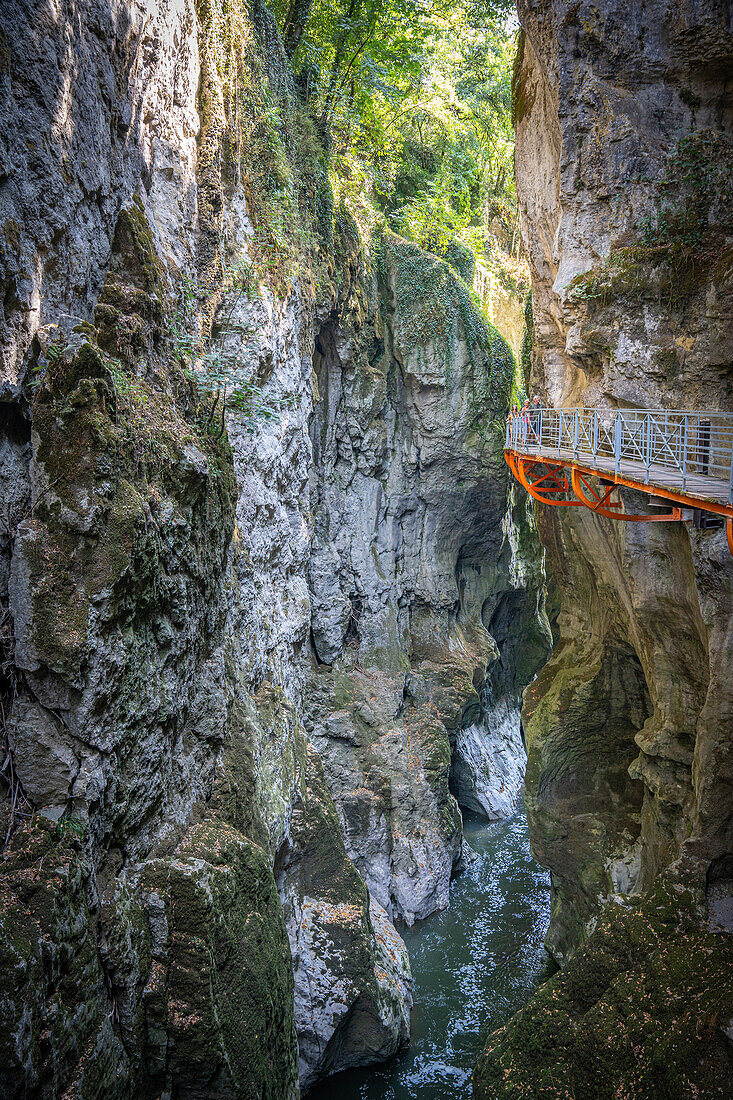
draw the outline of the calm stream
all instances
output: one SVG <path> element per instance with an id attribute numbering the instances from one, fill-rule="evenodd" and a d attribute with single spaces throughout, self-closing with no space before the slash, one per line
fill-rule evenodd
<path id="1" fill-rule="evenodd" d="M 339 1074 L 309 1094 L 309 1100 L 451 1100 L 470 1096 L 470 1080 L 476 1057 L 487 1034 L 503 1023 L 553 970 L 541 943 L 549 921 L 549 875 L 530 856 L 526 817 L 523 808 L 511 820 L 489 824 L 464 812 L 464 836 L 478 858 L 452 883 L 449 909 L 400 932 L 406 943 L 412 964 L 415 1006 L 412 1017 L 412 1040 L 409 1048 L 385 1065 Z"/>

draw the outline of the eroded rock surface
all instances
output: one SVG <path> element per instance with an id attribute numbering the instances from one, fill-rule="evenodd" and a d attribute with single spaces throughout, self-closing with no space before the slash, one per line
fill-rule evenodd
<path id="1" fill-rule="evenodd" d="M 86 4 L 84 19 L 98 33 L 71 35 L 70 14 L 8 4 L 3 92 L 11 131 L 5 153 L 14 183 L 4 191 L 5 365 L 8 397 L 3 492 L 8 524 L 4 565 L 6 712 L 16 808 L 39 810 L 48 824 L 22 824 L 4 859 L 3 960 L 15 977 L 2 998 L 2 1094 L 151 1095 L 295 1097 L 298 1093 L 298 1040 L 308 1029 L 294 989 L 290 941 L 273 870 L 309 784 L 308 751 L 296 706 L 309 620 L 307 499 L 301 499 L 310 463 L 310 300 L 296 291 L 251 293 L 246 317 L 223 261 L 250 267 L 253 224 L 220 154 L 228 126 L 226 92 L 213 59 L 224 47 L 240 51 L 243 79 L 264 80 L 291 112 L 273 19 L 264 8 L 213 21 L 208 7 L 175 3 L 109 11 Z M 316 881 L 307 895 L 318 906 L 357 907 L 358 958 L 347 950 L 328 962 L 339 921 L 322 929 L 325 1010 L 336 1004 L 335 979 L 350 989 L 341 1011 L 374 1023 L 341 1036 L 340 1060 L 303 1062 L 304 1082 L 335 1067 L 390 1054 L 407 1036 L 410 964 L 386 966 L 383 934 L 370 920 L 367 890 L 341 848 L 344 893 Z M 271 426 L 234 418 L 228 439 L 210 389 L 198 396 L 180 368 L 188 347 L 205 340 L 216 314 L 219 362 L 232 349 L 261 385 L 273 378 L 268 407 L 291 410 Z M 39 35 L 47 46 L 48 80 L 37 70 Z M 284 873 L 282 896 L 298 900 L 300 887 Z M 51 141 L 32 152 L 52 115 Z"/>
<path id="2" fill-rule="evenodd" d="M 520 1087 L 516 1056 L 523 1034 L 554 1006 L 572 1016 L 583 1003 L 585 1039 L 577 1032 L 572 1055 L 555 1055 L 547 1032 L 538 1038 L 531 1079 L 545 1066 L 549 1075 L 577 1059 L 592 1075 L 576 1082 L 577 1095 L 654 1095 L 659 1087 L 681 1096 L 724 1096 L 732 1082 L 727 1020 L 732 1014 L 729 945 L 720 937 L 702 935 L 704 906 L 680 923 L 670 915 L 663 969 L 649 978 L 648 995 L 657 1004 L 660 983 L 682 1001 L 709 1006 L 666 1049 L 663 1087 L 652 1064 L 653 1039 L 633 1045 L 642 1028 L 635 1009 L 625 1025 L 611 1003 L 627 987 L 631 1005 L 638 1004 L 638 961 L 619 961 L 614 924 L 631 918 L 645 951 L 656 953 L 661 942 L 654 905 L 668 868 L 683 859 L 685 888 L 704 899 L 705 884 L 727 881 L 733 846 L 733 698 L 731 686 L 733 564 L 722 529 L 697 530 L 693 525 L 625 523 L 595 517 L 584 509 L 540 509 L 538 523 L 560 599 L 559 640 L 552 657 L 525 695 L 523 714 L 528 743 L 527 802 L 534 853 L 552 870 L 553 900 L 548 946 L 558 960 L 582 959 L 492 1044 L 478 1076 L 477 1096 L 497 1096 L 497 1067 Z M 731 410 L 733 283 L 731 276 L 731 108 L 727 85 L 733 53 L 729 7 L 718 3 L 566 4 L 539 0 L 518 5 L 524 31 L 515 80 L 518 188 L 532 275 L 536 342 L 532 378 L 553 405 Z M 722 1001 L 713 1009 L 703 971 L 684 968 L 687 934 L 700 943 L 698 958 L 720 951 Z M 634 918 L 614 917 L 608 909 L 628 895 L 640 895 Z M 647 499 L 624 490 L 623 503 L 629 512 L 646 511 Z M 612 1065 L 600 1051 L 603 1040 L 623 1053 Z"/>
<path id="3" fill-rule="evenodd" d="M 453 749 L 456 769 L 467 768 L 486 798 L 478 808 L 494 816 L 511 812 L 524 773 L 518 719 L 518 694 L 548 651 L 539 563 L 529 557 L 520 571 L 499 437 L 487 427 L 497 408 L 497 359 L 508 356 L 504 344 L 473 316 L 459 284 L 440 261 L 423 259 L 415 246 L 387 237 L 373 287 L 367 289 L 363 319 L 322 329 L 316 344 L 315 368 L 320 400 L 313 422 L 315 527 L 311 565 L 313 643 L 317 660 L 309 686 L 308 718 L 312 738 L 324 756 L 327 781 L 342 816 L 348 850 L 380 905 L 409 923 L 447 905 L 449 880 L 461 848 L 461 819 L 448 783 Z M 501 656 L 489 624 L 510 595 L 531 613 L 518 612 L 502 638 L 507 682 L 500 686 L 516 716 L 511 729 L 500 727 L 493 751 L 489 744 L 492 716 L 481 706 L 480 691 Z M 447 316 L 446 332 L 432 330 L 438 293 Z M 522 648 L 525 664 L 520 671 L 509 639 Z M 470 729 L 478 754 L 469 751 Z M 518 690 L 512 680 L 525 675 Z"/>
<path id="4" fill-rule="evenodd" d="M 716 4 L 702 5 L 694 17 L 665 2 L 638 12 L 633 6 L 567 10 L 539 3 L 523 6 L 524 48 L 517 79 L 517 162 L 526 238 L 532 264 L 537 343 L 535 374 L 553 404 L 729 409 L 730 405 L 731 276 L 724 256 L 731 240 L 729 184 L 733 161 L 720 73 L 731 52 L 731 31 Z M 712 859 L 727 852 L 730 841 L 730 777 L 713 762 L 730 742 L 732 697 L 720 674 L 730 655 L 731 566 L 722 531 L 697 532 L 691 526 L 626 524 L 546 511 L 541 520 L 562 600 L 560 645 L 528 699 L 531 811 L 537 821 L 535 845 L 551 863 L 552 823 L 577 818 L 579 851 L 558 856 L 576 876 L 597 875 L 595 887 L 570 888 L 567 907 L 557 899 L 552 941 L 561 955 L 573 946 L 599 895 L 614 892 L 612 866 L 642 838 L 641 886 L 673 859 L 692 832 Z M 575 813 L 560 809 L 556 799 L 575 802 Z M 578 768 L 575 752 L 588 756 L 589 769 Z M 629 493 L 626 506 L 633 511 L 644 506 Z M 563 891 L 563 873 L 556 874 L 556 888 Z M 690 238 L 676 254 L 686 227 Z"/>
<path id="5" fill-rule="evenodd" d="M 475 1096 L 511 1100 L 517 1096 L 561 1096 L 571 1090 L 577 1096 L 605 1100 L 622 1094 L 651 1098 L 659 1096 L 722 1098 L 728 1096 L 731 1068 L 730 1038 L 733 991 L 733 946 L 730 935 L 710 932 L 704 924 L 705 894 L 699 887 L 700 869 L 685 861 L 666 870 L 642 898 L 627 897 L 605 908 L 587 942 L 580 946 L 561 973 L 546 983 L 522 1010 L 489 1038 L 475 1077 Z"/>
<path id="6" fill-rule="evenodd" d="M 260 3 L 89 3 L 77 5 L 4 4 L 0 60 L 3 130 L 0 212 L 3 383 L 0 560 L 5 785 L 0 960 L 8 980 L 0 997 L 0 1090 L 4 1095 L 294 1098 L 327 1073 L 391 1056 L 409 1036 L 410 964 L 391 919 L 413 920 L 443 907 L 461 844 L 461 818 L 449 785 L 456 731 L 482 728 L 480 696 L 490 666 L 507 664 L 512 706 L 544 654 L 541 568 L 518 551 L 494 420 L 505 413 L 508 349 L 476 315 L 465 288 L 443 263 L 394 238 L 365 240 L 346 209 L 335 218 L 322 139 L 297 98 L 272 14 Z M 509 633 L 491 625 L 509 592 L 532 609 Z M 285 210 L 276 206 L 286 183 L 299 202 Z M 520 662 L 522 630 L 534 638 Z M 434 310 L 436 286 L 449 305 Z"/>

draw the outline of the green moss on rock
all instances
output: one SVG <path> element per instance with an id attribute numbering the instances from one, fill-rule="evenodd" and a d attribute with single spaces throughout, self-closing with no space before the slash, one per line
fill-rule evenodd
<path id="1" fill-rule="evenodd" d="M 733 1015 L 733 946 L 728 933 L 711 933 L 701 922 L 702 893 L 689 875 L 676 868 L 661 878 L 645 897 L 607 906 L 591 936 L 559 975 L 549 981 L 509 1023 L 489 1037 L 474 1075 L 475 1100 L 509 1100 L 572 1097 L 576 1100 L 617 1100 L 620 1096 L 643 1100 L 726 1097 L 729 1092 L 731 1065 L 730 1040 L 723 1031 Z"/>
<path id="2" fill-rule="evenodd" d="M 597 266 L 575 278 L 567 287 L 571 300 L 586 302 L 592 312 L 612 307 L 616 300 L 634 303 L 646 300 L 660 302 L 667 308 L 682 309 L 692 296 L 704 289 L 708 280 L 722 274 L 730 251 L 728 219 L 724 200 L 733 186 L 733 144 L 725 135 L 707 130 L 694 133 L 680 140 L 668 155 L 657 186 L 654 209 L 640 227 L 636 239 L 614 249 Z"/>
<path id="3" fill-rule="evenodd" d="M 164 898 L 168 929 L 165 989 L 157 992 L 156 1027 L 165 1029 L 167 1037 L 167 1071 L 181 1087 L 205 1089 L 211 1080 L 227 1081 L 233 1095 L 256 1096 L 268 1100 L 286 1100 L 297 1095 L 297 1069 L 292 1003 L 292 967 L 282 911 L 267 853 L 224 823 L 210 819 L 188 830 L 172 860 L 152 863 L 144 870 L 142 884 Z"/>
<path id="4" fill-rule="evenodd" d="M 90 913 L 84 886 L 88 870 L 79 840 L 71 832 L 39 819 L 17 829 L 4 853 L 0 877 L 0 965 L 3 975 L 3 994 L 0 998 L 0 1094 L 15 1097 L 19 1078 L 31 1087 L 53 1085 L 56 1094 L 90 1099 L 105 1095 L 132 1096 L 130 1064 L 111 1022 L 111 1007 L 100 962 L 96 922 Z"/>

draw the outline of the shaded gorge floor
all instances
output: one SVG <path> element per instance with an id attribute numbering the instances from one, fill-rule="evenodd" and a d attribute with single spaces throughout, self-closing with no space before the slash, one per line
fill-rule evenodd
<path id="1" fill-rule="evenodd" d="M 452 1100 L 470 1095 L 470 1080 L 477 1056 L 487 1035 L 505 1022 L 555 969 L 542 946 L 549 920 L 550 900 L 549 874 L 531 858 L 526 814 L 523 808 L 510 820 L 490 823 L 464 812 L 464 835 L 475 856 L 469 867 L 452 882 L 449 909 L 409 928 L 399 928 L 410 954 L 414 984 L 411 1046 L 389 1062 L 376 1067 L 336 1075 L 308 1094 L 309 1100 Z"/>

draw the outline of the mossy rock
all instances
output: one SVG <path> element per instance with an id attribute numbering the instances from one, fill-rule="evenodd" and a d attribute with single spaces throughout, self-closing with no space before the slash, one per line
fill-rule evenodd
<path id="1" fill-rule="evenodd" d="M 403 357 L 415 354 L 418 368 L 429 359 L 442 367 L 442 384 L 450 392 L 459 346 L 463 343 L 468 353 L 472 373 L 471 396 L 475 430 L 481 435 L 489 435 L 491 425 L 499 424 L 503 440 L 503 423 L 509 403 L 516 367 L 513 353 L 498 331 L 482 314 L 480 304 L 473 298 L 469 289 L 445 261 L 424 251 L 420 247 L 389 232 L 382 231 L 373 239 L 372 252 L 380 294 L 382 315 L 391 317 L 396 353 Z"/>
<path id="2" fill-rule="evenodd" d="M 624 1095 L 644 1100 L 728 1097 L 732 1063 L 729 1039 L 724 1030 L 733 1015 L 733 944 L 728 933 L 710 933 L 701 921 L 703 893 L 686 872 L 671 868 L 646 896 L 608 905 L 588 941 L 576 953 L 560 974 L 546 983 L 509 1023 L 489 1037 L 474 1075 L 475 1100 L 505 1100 L 573 1097 L 577 1100 L 613 1100 Z"/>
<path id="3" fill-rule="evenodd" d="M 86 899 L 85 885 L 88 869 L 83 852 L 82 830 L 70 831 L 65 820 L 58 827 L 41 819 L 19 826 L 9 842 L 0 871 L 0 966 L 4 975 L 0 1011 L 0 1092 L 4 1096 L 26 1095 L 22 1090 L 53 1086 L 56 1094 L 92 1099 L 104 1095 L 133 1096 L 131 1065 L 111 1021 L 111 1008 L 100 963 L 97 928 Z"/>
<path id="4" fill-rule="evenodd" d="M 192 827 L 177 849 L 173 860 L 151 864 L 144 872 L 141 885 L 162 892 L 170 931 L 164 1001 L 157 1006 L 156 1027 L 164 1026 L 168 1037 L 167 1074 L 190 1090 L 217 1081 L 213 1094 L 250 1096 L 271 1100 L 286 1100 L 297 1095 L 296 1051 L 292 1007 L 292 968 L 283 915 L 267 853 L 227 825 L 213 820 Z"/>
<path id="5" fill-rule="evenodd" d="M 77 350 L 50 363 L 33 401 L 34 456 L 41 486 L 32 518 L 21 522 L 18 534 L 18 566 L 28 606 L 19 629 L 20 647 L 29 666 L 45 665 L 73 683 L 80 683 L 89 657 L 89 617 L 94 601 L 114 600 L 123 620 L 130 612 L 141 614 L 162 597 L 160 556 L 168 551 L 148 517 L 169 501 L 173 510 L 188 509 L 208 536 L 197 545 L 203 577 L 208 585 L 223 568 L 226 549 L 233 527 L 235 485 L 230 451 L 221 441 L 203 438 L 169 396 L 153 386 L 134 381 L 92 341 L 84 341 Z"/>

